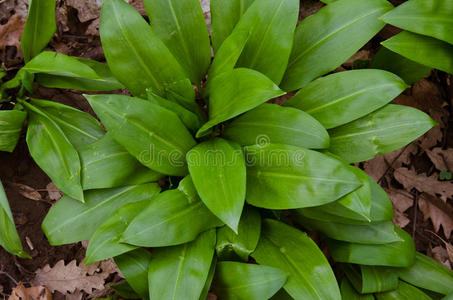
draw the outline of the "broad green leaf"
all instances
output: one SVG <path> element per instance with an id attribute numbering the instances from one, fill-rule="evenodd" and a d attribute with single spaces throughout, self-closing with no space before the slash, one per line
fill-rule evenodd
<path id="1" fill-rule="evenodd" d="M 99 78 L 95 79 L 86 78 L 82 76 L 78 77 L 57 75 L 53 75 L 44 73 L 36 73 L 36 81 L 41 85 L 45 87 L 55 88 L 72 89 L 87 91 L 106 91 L 122 89 L 125 87 L 115 78 L 107 65 L 96 61 L 83 58 L 75 57 L 79 63 L 81 63 L 89 67 L 96 73 Z M 63 68 L 67 68 L 64 64 Z"/>
<path id="2" fill-rule="evenodd" d="M 150 20 L 150 24 L 153 31 L 164 43 L 182 67 L 192 82 L 198 85 L 205 75 L 211 60 L 211 50 L 209 36 L 202 9 L 199 0 L 144 0 L 145 9 Z"/>
<path id="3" fill-rule="evenodd" d="M 328 222 L 338 223 L 342 224 L 363 225 L 368 225 L 372 222 L 380 222 L 389 221 L 394 219 L 393 210 L 392 204 L 387 194 L 373 179 L 369 178 L 370 182 L 371 194 L 372 197 L 371 200 L 370 221 L 362 221 L 351 219 L 338 215 L 334 215 L 322 209 L 319 209 L 323 206 L 299 209 L 296 212 L 308 218 L 321 221 Z"/>
<path id="4" fill-rule="evenodd" d="M 221 47 L 223 43 L 231 34 L 236 25 L 242 16 L 254 0 L 211 0 L 210 4 L 211 18 L 211 26 L 210 28 L 213 48 L 216 55 L 218 51 Z"/>
<path id="5" fill-rule="evenodd" d="M 443 294 L 453 293 L 453 272 L 433 259 L 427 256 L 417 252 L 415 262 L 413 266 L 401 270 L 397 273 L 401 279 L 415 286 Z"/>
<path id="6" fill-rule="evenodd" d="M 348 163 L 364 161 L 370 159 L 379 154 L 385 154 L 402 147 L 406 145 L 422 135 L 437 124 L 427 114 L 411 107 L 389 104 L 382 108 L 366 116 L 347 124 L 330 130 L 329 132 L 331 139 L 329 151 L 339 156 Z"/>
<path id="7" fill-rule="evenodd" d="M 249 206 L 246 206 L 238 227 L 238 234 L 234 233 L 231 229 L 226 226 L 222 227 L 217 230 L 217 238 L 216 249 L 217 255 L 220 259 L 225 260 L 232 258 L 236 255 L 246 262 L 249 260 L 249 256 L 255 249 L 258 243 L 261 232 L 261 218 L 259 212 L 255 209 Z"/>
<path id="8" fill-rule="evenodd" d="M 415 246 L 411 236 L 401 229 L 395 226 L 395 231 L 403 241 L 379 245 L 349 243 L 330 239 L 328 244 L 330 253 L 335 261 L 338 262 L 352 263 L 366 265 L 382 266 L 401 267 L 406 267 L 410 266 L 414 263 L 415 255 Z"/>
<path id="9" fill-rule="evenodd" d="M 97 80 L 102 80 L 102 78 L 91 68 L 87 65 L 81 62 L 75 57 L 69 56 L 59 53 L 48 51 L 44 51 L 35 57 L 22 68 L 19 72 L 27 72 L 33 74 L 45 74 L 73 78 Z"/>
<path id="10" fill-rule="evenodd" d="M 64 194 L 83 202 L 84 198 L 81 183 L 81 167 L 78 154 L 76 150 L 62 130 L 56 122 L 40 108 L 26 102 L 22 102 L 29 114 L 27 135 L 26 139 L 30 153 L 34 160 L 38 165 L 50 178 Z"/>
<path id="11" fill-rule="evenodd" d="M 227 125 L 223 132 L 225 137 L 242 145 L 266 144 L 267 143 L 284 144 L 315 149 L 328 148 L 329 144 L 329 136 L 327 132 L 321 124 L 309 115 L 302 111 L 289 107 L 284 107 L 273 104 L 263 104 L 239 117 Z"/>
<path id="12" fill-rule="evenodd" d="M 160 191 L 160 187 L 155 183 L 108 189 L 88 191 L 85 194 L 85 204 L 66 196 L 59 200 L 55 206 L 48 213 L 43 222 L 42 227 L 51 245 L 59 245 L 72 243 L 90 239 L 95 231 L 119 208 L 128 203 L 137 202 L 149 199 Z"/>
<path id="13" fill-rule="evenodd" d="M 153 92 L 161 96 L 165 97 L 165 88 L 177 82 L 186 82 L 179 91 L 187 89 L 193 90 L 189 81 L 184 81 L 186 75 L 181 67 L 168 49 L 158 36 L 144 19 L 133 7 L 122 0 L 108 0 L 103 2 L 101 11 L 100 28 L 101 41 L 106 58 L 112 72 L 118 80 L 128 88 L 133 95 L 146 97 L 146 88 L 152 88 Z"/>
<path id="14" fill-rule="evenodd" d="M 296 30 L 293 49 L 285 75 L 281 85 L 284 90 L 289 91 L 295 90 L 304 86 L 314 79 L 334 70 L 354 54 L 384 27 L 385 23 L 377 19 L 391 9 L 392 5 L 387 0 L 370 0 L 366 1 L 348 0 L 340 0 L 326 6 L 313 15 L 304 19 L 298 26 Z"/>
<path id="15" fill-rule="evenodd" d="M 97 141 L 104 136 L 104 130 L 96 119 L 89 114 L 76 109 L 72 107 L 51 101 L 33 99 L 29 102 L 41 110 L 58 125 L 71 143 L 77 150 L 86 145 Z"/>
<path id="16" fill-rule="evenodd" d="M 368 225 L 357 225 L 345 224 L 329 222 L 325 222 L 308 218 L 297 213 L 296 218 L 297 222 L 307 228 L 319 231 L 323 233 L 328 237 L 332 239 L 348 242 L 362 244 L 384 244 L 394 242 L 402 241 L 395 231 L 393 223 L 389 221 L 380 223 L 372 223 Z"/>
<path id="17" fill-rule="evenodd" d="M 136 157 L 139 162 L 153 170 L 166 174 L 181 176 L 187 174 L 187 168 L 185 160 L 186 152 L 195 145 L 195 141 L 176 114 L 162 107 L 153 104 L 146 100 L 120 95 L 111 95 L 86 95 L 86 97 L 96 113 L 115 140 L 134 156 Z"/>
<path id="18" fill-rule="evenodd" d="M 312 116 L 320 122 L 324 127 L 328 129 L 342 125 L 364 116 L 374 111 L 387 104 L 391 101 L 408 87 L 401 78 L 391 73 L 382 70 L 362 69 L 335 73 L 316 80 L 312 82 L 300 90 L 297 94 L 283 105 L 301 109 Z"/>
<path id="19" fill-rule="evenodd" d="M 140 297 L 130 286 L 127 282 L 121 282 L 121 283 L 110 285 L 110 289 L 111 288 L 121 297 L 125 299 L 140 299 Z"/>
<path id="20" fill-rule="evenodd" d="M 452 300 L 453 298 L 453 293 L 451 293 L 447 295 L 440 300 Z"/>
<path id="21" fill-rule="evenodd" d="M 79 149 L 79 153 L 82 169 L 82 187 L 86 190 L 94 189 L 109 188 L 146 183 L 156 181 L 164 176 L 142 165 L 128 152 L 112 138 L 111 134 L 108 133 L 98 141 L 87 145 Z"/>
<path id="22" fill-rule="evenodd" d="M 193 112 L 180 105 L 177 101 L 171 101 L 163 98 L 151 92 L 148 92 L 148 100 L 155 104 L 174 112 L 184 124 L 190 131 L 191 133 L 195 133 L 201 126 L 201 122 L 202 118 Z"/>
<path id="23" fill-rule="evenodd" d="M 213 283 L 213 288 L 217 295 L 226 300 L 257 300 L 268 299 L 274 295 L 286 282 L 288 275 L 280 269 L 272 267 L 259 265 L 225 261 L 218 263 Z"/>
<path id="24" fill-rule="evenodd" d="M 343 269 L 345 273 L 349 280 L 358 292 L 362 294 L 381 292 L 393 290 L 398 287 L 398 277 L 397 268 L 393 268 L 377 266 L 368 266 L 360 265 L 344 264 Z"/>
<path id="25" fill-rule="evenodd" d="M 390 50 L 399 54 L 411 60 L 426 66 L 434 68 L 453 74 L 453 45 L 444 42 L 433 38 L 424 36 L 409 32 L 404 31 L 383 42 L 382 45 Z"/>
<path id="26" fill-rule="evenodd" d="M 294 31 L 298 20 L 299 4 L 299 0 L 255 0 L 250 6 L 240 20 L 233 31 L 251 30 L 250 35 L 238 61 L 236 66 L 252 69 L 258 71 L 268 77 L 276 84 L 280 83 L 285 72 L 293 43 Z"/>
<path id="27" fill-rule="evenodd" d="M 410 285 L 402 281 L 399 281 L 397 289 L 392 291 L 381 293 L 379 293 L 375 294 L 377 300 L 397 300 L 408 299 L 427 300 L 431 300 L 432 298 L 430 297 L 422 291 L 413 286 Z"/>
<path id="28" fill-rule="evenodd" d="M 418 34 L 430 36 L 449 43 L 453 45 L 453 37 L 451 33 L 453 32 L 453 2 L 446 0 L 411 0 L 401 5 L 384 15 L 381 19 L 387 23 L 392 25 Z"/>
<path id="29" fill-rule="evenodd" d="M 388 71 L 393 73 L 397 75 L 403 79 L 407 84 L 412 84 L 418 81 L 427 76 L 431 72 L 431 68 L 420 64 L 406 58 L 394 52 L 389 50 L 382 46 L 377 53 L 373 57 L 371 67 L 375 69 L 379 69 Z"/>
<path id="30" fill-rule="evenodd" d="M 10 208 L 9 203 L 1 182 L 0 183 L 0 245 L 7 251 L 12 254 L 22 258 L 31 258 L 23 249 L 20 238 L 17 232 L 14 221 L 12 213 Z"/>
<path id="31" fill-rule="evenodd" d="M 91 238 L 87 249 L 85 262 L 87 265 L 95 262 L 117 256 L 124 253 L 131 251 L 137 248 L 137 247 L 119 242 L 122 235 L 130 223 L 152 200 L 148 199 L 143 201 L 126 204 L 118 209 L 110 216 L 107 219 L 94 233 Z"/>
<path id="32" fill-rule="evenodd" d="M 247 202 L 255 206 L 271 209 L 288 209 L 317 206 L 334 201 L 360 187 L 361 181 L 348 169 L 347 165 L 333 158 L 315 151 L 287 145 L 277 145 L 271 144 L 265 147 L 255 146 L 245 147 L 247 164 Z"/>
<path id="33" fill-rule="evenodd" d="M 29 3 L 29 8 L 27 20 L 21 39 L 21 47 L 25 62 L 27 62 L 32 58 L 40 53 L 43 48 L 49 43 L 56 30 L 55 12 L 56 4 L 56 0 L 31 0 Z"/>
<path id="34" fill-rule="evenodd" d="M 208 274 L 207 278 L 204 285 L 203 289 L 200 295 L 199 300 L 206 300 L 208 296 L 215 273 L 217 262 L 217 257 L 214 255 Z"/>
<path id="35" fill-rule="evenodd" d="M 210 230 L 201 234 L 197 239 L 192 242 L 178 246 L 168 247 L 155 249 L 149 267 L 148 279 L 150 299 L 163 299 L 174 300 L 178 299 L 191 300 L 198 300 L 206 282 L 213 259 L 215 243 L 215 230 Z"/>
<path id="36" fill-rule="evenodd" d="M 194 190 L 190 177 L 186 177 L 180 184 L 178 189 L 166 191 L 155 197 L 141 213 L 135 217 L 124 233 L 121 241 L 133 245 L 145 247 L 160 247 L 177 245 L 192 241 L 197 237 L 199 233 L 218 226 L 223 225 L 209 210 L 197 196 L 192 194 Z M 184 189 L 190 189 L 190 195 L 185 193 Z"/>
<path id="37" fill-rule="evenodd" d="M 264 75 L 256 71 L 249 69 L 239 68 L 231 71 L 222 73 L 211 80 L 210 85 L 209 114 L 209 121 L 203 125 L 197 133 L 197 137 L 204 135 L 210 128 L 220 123 L 235 117 L 254 108 L 263 103 L 271 99 L 285 94 L 282 90 Z"/>
<path id="38" fill-rule="evenodd" d="M 239 222 L 245 201 L 246 189 L 246 169 L 245 162 L 242 150 L 238 144 L 219 138 L 198 144 L 187 153 L 187 159 L 189 171 L 193 182 L 201 199 L 210 211 L 237 233 Z"/>
<path id="39" fill-rule="evenodd" d="M 361 221 L 371 221 L 371 205 L 372 199 L 370 183 L 370 179 L 366 173 L 357 167 L 352 166 L 348 166 L 349 170 L 355 174 L 362 182 L 362 186 L 338 200 L 333 202 L 316 207 L 318 209 L 333 215 Z"/>
<path id="40" fill-rule="evenodd" d="M 27 113 L 22 111 L 14 110 L 2 110 L 0 113 L 0 151 L 13 152 L 18 142 L 21 133 L 24 126 L 25 119 L 27 118 Z"/>
<path id="41" fill-rule="evenodd" d="M 374 300 L 375 298 L 371 295 L 362 295 L 357 292 L 346 277 L 345 276 L 341 282 L 341 286 L 340 289 L 341 291 L 342 299 L 353 300 Z"/>
<path id="42" fill-rule="evenodd" d="M 288 274 L 288 279 L 283 288 L 295 299 L 317 299 L 321 300 L 328 299 L 341 299 L 340 292 L 333 272 L 326 258 L 313 241 L 304 233 L 292 227 L 274 220 L 267 219 L 263 223 L 263 228 L 261 238 L 257 248 L 252 257 L 261 265 L 268 265 L 280 269 Z"/>
<path id="43" fill-rule="evenodd" d="M 115 262 L 128 283 L 136 293 L 144 299 L 149 299 L 148 294 L 148 280 L 147 276 L 150 263 L 152 259 L 152 256 L 150 252 L 142 248 L 140 248 L 135 250 L 121 255 L 114 258 Z"/>

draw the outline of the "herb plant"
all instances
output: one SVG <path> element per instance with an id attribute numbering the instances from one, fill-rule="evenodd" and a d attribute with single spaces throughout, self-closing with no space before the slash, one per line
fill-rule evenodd
<path id="1" fill-rule="evenodd" d="M 427 290 L 442 296 L 453 291 L 453 276 L 450 270 L 416 251 L 412 237 L 391 223 L 393 214 L 391 202 L 382 188 L 360 169 L 350 165 L 397 149 L 416 139 L 435 125 L 429 116 L 416 109 L 389 103 L 409 86 L 403 79 L 387 71 L 376 69 L 355 70 L 329 74 L 368 42 L 385 24 L 380 18 L 394 8 L 385 0 L 335 0 L 298 24 L 299 0 L 211 1 L 211 33 L 214 56 L 211 62 L 211 45 L 199 0 L 144 0 L 149 23 L 132 7 L 122 0 L 104 0 L 101 13 L 100 35 L 108 66 L 73 58 L 74 68 L 69 63 L 61 68 L 58 59 L 68 61 L 66 56 L 42 53 L 25 65 L 27 74 L 39 69 L 38 82 L 46 86 L 94 91 L 111 90 L 125 86 L 131 95 L 101 94 L 85 96 L 107 131 L 92 117 L 69 107 L 37 99 L 18 99 L 29 115 L 27 142 L 34 158 L 65 195 L 49 212 L 42 226 L 51 244 L 60 245 L 89 239 L 86 264 L 113 257 L 128 282 L 113 287 L 124 297 L 155 299 L 205 299 L 210 287 L 222 299 L 366 299 L 402 299 L 404 294 L 422 300 Z M 341 288 L 325 255 L 300 227 L 321 232 L 325 236 L 330 254 L 344 272 Z"/>

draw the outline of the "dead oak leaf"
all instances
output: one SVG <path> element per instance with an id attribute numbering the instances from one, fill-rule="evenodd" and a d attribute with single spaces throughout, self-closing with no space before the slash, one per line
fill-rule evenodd
<path id="1" fill-rule="evenodd" d="M 76 289 L 87 292 L 88 294 L 92 293 L 94 289 L 103 289 L 104 287 L 105 280 L 110 274 L 106 275 L 104 272 L 98 273 L 96 271 L 98 266 L 92 267 L 94 266 L 84 267 L 82 263 L 80 267 L 75 260 L 71 261 L 68 265 L 65 265 L 64 260 L 59 260 L 52 269 L 48 264 L 43 268 L 36 271 L 36 275 L 33 284 L 46 286 L 48 288 L 53 292 L 57 291 L 66 295 L 67 292 L 74 293 Z"/>
<path id="2" fill-rule="evenodd" d="M 8 300 L 52 300 L 52 295 L 49 290 L 45 287 L 41 286 L 35 286 L 27 288 L 21 283 L 19 283 L 18 286 L 13 289 L 10 296 L 9 296 Z"/>
<path id="3" fill-rule="evenodd" d="M 434 174 L 429 177 L 424 174 L 417 174 L 414 170 L 410 170 L 406 168 L 402 167 L 395 170 L 394 175 L 395 179 L 403 185 L 405 189 L 409 191 L 413 188 L 417 189 L 420 192 L 424 192 L 428 193 L 432 195 L 440 195 L 440 198 L 445 202 L 447 198 L 453 197 L 453 182 L 449 181 L 438 181 L 438 175 Z"/>
<path id="4" fill-rule="evenodd" d="M 48 193 L 49 199 L 55 201 L 59 201 L 57 200 L 61 199 L 62 195 L 61 191 L 58 188 L 53 182 L 49 182 L 51 183 L 47 184 L 46 189 Z"/>
<path id="5" fill-rule="evenodd" d="M 404 190 L 399 190 L 391 188 L 392 189 L 386 189 L 386 191 L 391 200 L 393 204 L 394 216 L 395 216 L 394 223 L 401 228 L 403 228 L 411 222 L 404 212 L 408 209 L 414 205 L 414 199 L 412 194 Z"/>
<path id="6" fill-rule="evenodd" d="M 431 150 L 427 150 L 426 153 L 436 168 L 436 169 L 440 171 L 449 170 L 453 171 L 453 149 L 443 149 L 439 147 L 437 147 Z"/>
<path id="7" fill-rule="evenodd" d="M 436 246 L 430 252 L 430 256 L 437 261 L 443 265 L 450 269 L 452 269 L 451 265 L 447 251 L 444 247 L 440 246 Z"/>
<path id="8" fill-rule="evenodd" d="M 5 51 L 6 46 L 15 46 L 20 52 L 20 38 L 22 34 L 25 23 L 24 19 L 17 14 L 15 14 L 10 18 L 6 24 L 0 26 L 0 37 L 1 35 L 0 44 L 0 51 Z"/>
<path id="9" fill-rule="evenodd" d="M 434 196 L 424 193 L 420 195 L 418 202 L 418 207 L 422 213 L 424 217 L 424 221 L 430 219 L 436 232 L 439 232 L 441 226 L 447 239 L 450 237 L 453 230 L 453 207 Z"/>

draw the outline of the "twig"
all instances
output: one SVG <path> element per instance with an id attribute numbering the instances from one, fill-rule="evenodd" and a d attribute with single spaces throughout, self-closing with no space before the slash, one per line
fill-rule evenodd
<path id="1" fill-rule="evenodd" d="M 418 205 L 418 201 L 419 195 L 418 191 L 415 191 L 414 200 L 414 205 L 413 220 L 412 233 L 412 237 L 414 240 L 415 242 L 415 237 L 416 227 L 417 219 Z"/>
<path id="2" fill-rule="evenodd" d="M 396 157 L 388 166 L 386 170 L 382 176 L 381 176 L 377 182 L 380 183 L 388 173 L 393 166 L 393 165 L 400 157 L 406 150 L 410 144 L 408 145 L 406 145 L 403 149 Z"/>
<path id="3" fill-rule="evenodd" d="M 0 271 L 0 275 L 4 275 L 8 277 L 11 281 L 13 281 L 16 286 L 18 285 L 18 282 L 8 273 L 4 271 Z"/>

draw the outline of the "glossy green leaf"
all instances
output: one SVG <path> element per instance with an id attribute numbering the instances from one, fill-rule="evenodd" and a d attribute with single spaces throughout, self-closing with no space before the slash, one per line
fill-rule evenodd
<path id="1" fill-rule="evenodd" d="M 189 176 L 180 182 L 178 189 L 165 191 L 153 199 L 147 207 L 133 220 L 124 233 L 121 242 L 144 247 L 159 247 L 177 245 L 192 241 L 197 237 L 199 233 L 218 226 L 223 225 L 209 210 L 198 197 Z"/>
<path id="2" fill-rule="evenodd" d="M 401 279 L 415 286 L 443 294 L 453 293 L 453 273 L 452 271 L 433 259 L 427 256 L 417 252 L 415 262 L 413 266 L 401 270 L 397 273 Z"/>
<path id="3" fill-rule="evenodd" d="M 321 124 L 309 115 L 302 111 L 288 107 L 284 107 L 273 104 L 263 104 L 239 117 L 227 125 L 223 132 L 225 137 L 242 145 L 266 144 L 267 143 L 284 144 L 315 149 L 328 148 L 329 144 L 329 136 L 327 132 Z"/>
<path id="4" fill-rule="evenodd" d="M 247 174 L 247 202 L 255 206 L 273 209 L 288 209 L 323 205 L 336 200 L 358 188 L 362 183 L 348 168 L 345 164 L 324 154 L 303 148 L 286 145 L 277 145 L 271 144 L 265 147 L 255 146 L 245 147 L 246 157 L 248 163 Z"/>
<path id="5" fill-rule="evenodd" d="M 197 133 L 197 137 L 201 136 L 207 132 L 210 128 L 220 123 L 246 112 L 271 99 L 286 94 L 268 78 L 259 72 L 249 69 L 239 68 L 231 71 L 222 73 L 211 80 L 210 87 L 209 112 L 209 121 L 203 125 Z"/>
<path id="6" fill-rule="evenodd" d="M 290 55 L 293 42 L 294 31 L 298 20 L 299 4 L 300 2 L 296 0 L 255 0 L 250 6 L 240 20 L 233 32 L 237 30 L 251 29 L 250 35 L 238 61 L 236 66 L 252 69 L 260 72 L 272 80 L 275 84 L 279 84 L 283 77 Z"/>
<path id="7" fill-rule="evenodd" d="M 371 205 L 372 199 L 370 183 L 370 179 L 366 173 L 357 167 L 352 166 L 348 166 L 349 170 L 355 174 L 360 179 L 362 183 L 361 187 L 350 193 L 338 200 L 330 203 L 319 206 L 317 209 L 327 212 L 327 213 L 351 219 L 362 221 L 371 221 Z"/>
<path id="8" fill-rule="evenodd" d="M 127 282 L 121 282 L 121 283 L 110 285 L 110 289 L 111 288 L 121 297 L 125 299 L 139 299 L 141 298 L 130 286 Z"/>
<path id="9" fill-rule="evenodd" d="M 21 133 L 24 126 L 25 119 L 27 118 L 27 113 L 22 111 L 14 110 L 2 110 L 0 113 L 0 151 L 12 152 L 15 148 L 18 142 Z"/>
<path id="10" fill-rule="evenodd" d="M 232 258 L 236 255 L 240 257 L 243 261 L 247 262 L 250 254 L 254 251 L 258 243 L 261 232 L 261 218 L 259 212 L 255 209 L 249 206 L 246 206 L 242 215 L 238 228 L 238 234 L 234 233 L 231 229 L 226 226 L 222 227 L 217 230 L 217 238 L 216 249 L 217 255 L 220 259 L 225 260 Z"/>
<path id="11" fill-rule="evenodd" d="M 245 201 L 246 189 L 246 169 L 245 162 L 242 150 L 238 144 L 219 138 L 198 144 L 187 153 L 187 158 L 188 166 L 191 177 L 201 199 L 211 212 L 226 224 L 234 231 L 237 232 L 239 222 Z"/>
<path id="12" fill-rule="evenodd" d="M 148 280 L 147 276 L 150 263 L 152 259 L 152 256 L 150 252 L 142 248 L 140 248 L 135 250 L 121 255 L 114 258 L 115 262 L 128 283 L 136 293 L 142 297 L 142 299 L 149 299 L 148 294 Z"/>
<path id="13" fill-rule="evenodd" d="M 58 125 L 71 143 L 77 150 L 86 145 L 97 141 L 104 136 L 104 130 L 96 119 L 89 114 L 76 109 L 72 107 L 51 101 L 33 99 L 29 102 L 41 110 Z"/>
<path id="14" fill-rule="evenodd" d="M 27 20 L 21 39 L 21 47 L 25 62 L 27 62 L 32 58 L 41 52 L 41 51 L 50 41 L 56 30 L 55 12 L 56 4 L 56 0 L 31 0 L 29 4 L 29 8 Z"/>
<path id="15" fill-rule="evenodd" d="M 430 297 L 422 291 L 413 286 L 410 285 L 402 281 L 399 281 L 398 288 L 395 290 L 387 292 L 382 293 L 378 293 L 375 295 L 377 300 L 397 300 L 408 299 L 427 300 L 431 300 L 432 298 Z"/>
<path id="16" fill-rule="evenodd" d="M 108 133 L 98 141 L 87 145 L 79 149 L 79 154 L 82 167 L 82 187 L 86 190 L 94 189 L 109 188 L 146 183 L 156 181 L 165 176 L 141 165 L 125 148 L 120 145 L 112 138 L 111 134 Z"/>
<path id="17" fill-rule="evenodd" d="M 163 98 L 151 92 L 148 92 L 148 100 L 155 104 L 174 112 L 189 130 L 194 134 L 201 126 L 201 115 L 200 117 L 196 114 L 188 109 L 182 106 L 176 101 L 171 101 Z"/>
<path id="18" fill-rule="evenodd" d="M 150 24 L 153 31 L 165 44 L 182 67 L 192 82 L 198 85 L 205 75 L 211 60 L 211 50 L 209 36 L 202 9 L 198 0 L 144 0 L 145 9 L 150 20 Z"/>
<path id="19" fill-rule="evenodd" d="M 213 48 L 216 55 L 218 50 L 226 39 L 229 37 L 238 22 L 247 9 L 252 4 L 254 0 L 213 0 L 210 2 L 211 20 L 211 26 L 210 28 Z"/>
<path id="20" fill-rule="evenodd" d="M 54 88 L 73 89 L 85 91 L 106 91 L 122 89 L 125 87 L 115 78 L 107 65 L 96 61 L 83 58 L 75 57 L 78 62 L 87 66 L 95 72 L 99 78 L 95 79 L 88 78 L 81 76 L 77 77 L 60 75 L 55 75 L 44 73 L 36 73 L 36 81 L 41 85 L 45 87 Z M 67 68 L 63 64 L 62 67 Z"/>
<path id="21" fill-rule="evenodd" d="M 392 25 L 418 34 L 430 36 L 449 43 L 453 45 L 453 37 L 451 33 L 453 30 L 453 3 L 448 0 L 411 0 L 399 6 L 380 18 L 387 23 Z"/>
<path id="22" fill-rule="evenodd" d="M 119 208 L 128 203 L 137 202 L 149 199 L 160 191 L 160 187 L 156 183 L 147 184 L 108 189 L 89 191 L 85 193 L 85 204 L 66 196 L 59 200 L 55 206 L 50 210 L 43 222 L 42 227 L 49 241 L 53 245 L 59 245 L 72 243 L 90 239 L 94 232 Z"/>
<path id="23" fill-rule="evenodd" d="M 449 294 L 442 298 L 441 300 L 452 300 L 453 298 L 453 293 L 452 293 L 450 294 Z"/>
<path id="24" fill-rule="evenodd" d="M 329 131 L 331 142 L 329 151 L 339 156 L 348 163 L 354 162 L 358 162 L 370 159 L 379 154 L 385 154 L 402 147 L 406 145 L 422 135 L 437 124 L 427 114 L 411 107 L 389 104 L 370 114 L 355 121 L 333 129 Z"/>
<path id="25" fill-rule="evenodd" d="M 321 300 L 328 299 L 341 299 L 340 292 L 333 272 L 326 258 L 313 241 L 304 233 L 292 227 L 274 220 L 266 219 L 263 224 L 263 229 L 260 241 L 256 250 L 251 256 L 260 264 L 271 266 L 280 269 L 289 274 L 288 279 L 283 288 L 295 299 L 317 299 Z"/>
<path id="26" fill-rule="evenodd" d="M 356 52 L 384 27 L 385 23 L 377 19 L 391 9 L 392 5 L 387 0 L 371 0 L 367 1 L 347 0 L 340 0 L 326 6 L 313 15 L 304 19 L 299 25 L 296 30 L 294 44 L 286 73 L 281 85 L 284 90 L 290 91 L 295 90 L 304 86 L 314 79 L 335 69 L 349 58 Z"/>
<path id="27" fill-rule="evenodd" d="M 126 204 L 118 209 L 110 216 L 107 219 L 94 233 L 91 238 L 87 249 L 85 263 L 90 264 L 94 262 L 99 261 L 120 255 L 133 250 L 137 248 L 137 247 L 119 242 L 122 235 L 130 223 L 152 200 L 148 199 L 143 201 Z"/>
<path id="28" fill-rule="evenodd" d="M 420 64 L 434 68 L 453 74 L 453 45 L 444 42 L 433 38 L 424 36 L 409 32 L 404 31 L 383 42 L 382 45 L 392 51 Z"/>
<path id="29" fill-rule="evenodd" d="M 382 46 L 377 53 L 373 57 L 371 67 L 375 69 L 379 69 L 388 71 L 393 73 L 397 75 L 403 79 L 407 84 L 412 84 L 418 81 L 427 76 L 431 72 L 431 68 L 420 64 L 406 58 L 394 52 L 389 50 Z"/>
<path id="30" fill-rule="evenodd" d="M 395 231 L 403 241 L 390 243 L 381 245 L 362 244 L 342 242 L 343 241 L 329 240 L 328 244 L 330 253 L 336 262 L 354 263 L 356 264 L 382 266 L 403 267 L 411 266 L 414 262 L 415 256 L 415 246 L 411 236 L 401 229 L 395 226 Z"/>
<path id="31" fill-rule="evenodd" d="M 369 178 L 370 182 L 371 194 L 372 198 L 371 198 L 370 221 L 373 222 L 380 222 L 389 221 L 394 219 L 393 209 L 391 201 L 386 193 L 373 179 Z M 323 206 L 316 207 L 312 207 L 308 208 L 298 209 L 297 212 L 308 218 L 326 222 L 331 222 L 343 224 L 362 225 L 367 225 L 371 223 L 368 221 L 362 221 L 351 219 L 337 215 L 330 214 L 329 211 L 324 211 L 323 209 L 319 209 Z"/>
<path id="32" fill-rule="evenodd" d="M 213 288 L 218 296 L 225 300 L 255 300 L 268 299 L 274 295 L 286 282 L 288 275 L 280 269 L 272 267 L 266 266 L 234 262 L 228 262 L 226 261 L 218 263 L 213 283 Z"/>
<path id="33" fill-rule="evenodd" d="M 402 92 L 408 87 L 401 78 L 391 73 L 381 70 L 364 69 L 335 73 L 316 80 L 307 85 L 288 101 L 284 105 L 301 109 L 315 118 L 327 129 L 342 125 L 357 119 L 374 111 L 387 104 Z"/>
<path id="34" fill-rule="evenodd" d="M 29 103 L 22 102 L 29 114 L 29 120 L 26 140 L 31 155 L 40 168 L 44 171 L 61 191 L 65 194 L 78 200 L 83 202 L 84 198 L 81 183 L 81 167 L 78 153 L 63 131 L 55 121 L 41 109 Z"/>
<path id="35" fill-rule="evenodd" d="M 362 294 L 382 292 L 393 290 L 398 287 L 398 277 L 397 268 L 384 267 L 378 266 L 369 266 L 359 265 L 346 264 L 342 266 L 346 275 L 356 290 Z"/>
<path id="36" fill-rule="evenodd" d="M 202 291 L 209 272 L 214 253 L 215 241 L 215 230 L 210 230 L 203 233 L 194 241 L 183 245 L 155 249 L 150 263 L 148 276 L 150 299 L 163 299 L 174 300 L 178 299 L 193 300 L 198 300 Z"/>
<path id="37" fill-rule="evenodd" d="M 341 290 L 342 299 L 353 300 L 374 300 L 375 298 L 371 295 L 362 295 L 357 292 L 346 277 L 345 276 L 341 282 L 340 290 Z"/>
<path id="38" fill-rule="evenodd" d="M 395 231 L 393 223 L 389 221 L 380 223 L 374 223 L 367 225 L 356 225 L 326 222 L 311 219 L 298 214 L 296 217 L 296 221 L 300 224 L 312 230 L 316 230 L 321 232 L 332 239 L 348 242 L 362 244 L 384 244 L 394 242 L 402 241 Z"/>
<path id="39" fill-rule="evenodd" d="M 20 238 L 17 232 L 14 221 L 12 213 L 10 208 L 9 203 L 1 182 L 0 183 L 0 245 L 7 251 L 12 254 L 22 258 L 31 258 L 23 249 Z"/>
<path id="40" fill-rule="evenodd" d="M 165 88 L 170 86 L 176 82 L 186 82 L 177 91 L 188 89 L 193 90 L 189 81 L 184 81 L 186 76 L 183 70 L 166 46 L 139 13 L 133 7 L 122 0 L 108 0 L 103 2 L 101 11 L 100 28 L 101 41 L 106 58 L 112 72 L 118 80 L 128 88 L 134 96 L 146 96 L 146 89 L 150 88 L 158 95 L 165 97 Z"/>
<path id="41" fill-rule="evenodd" d="M 125 148 L 129 152 L 136 157 L 139 162 L 153 170 L 170 175 L 184 175 L 188 172 L 185 160 L 186 152 L 195 145 L 195 141 L 176 114 L 164 108 L 153 104 L 146 100 L 120 95 L 111 95 L 86 95 L 86 97 L 96 113 L 115 140 Z"/>

